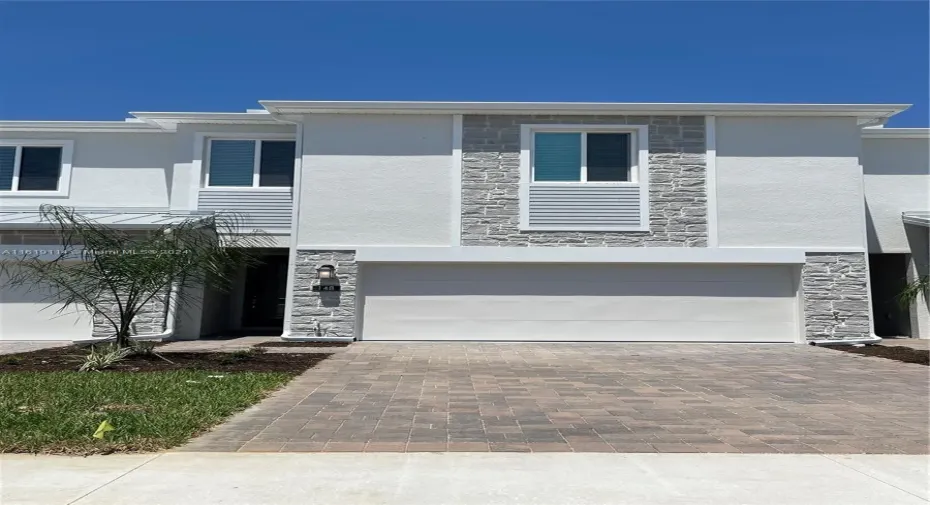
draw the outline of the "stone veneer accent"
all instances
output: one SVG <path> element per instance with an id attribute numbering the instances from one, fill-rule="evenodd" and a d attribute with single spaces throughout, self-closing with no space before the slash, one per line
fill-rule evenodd
<path id="1" fill-rule="evenodd" d="M 462 206 L 462 229 L 461 242 L 462 246 L 532 246 L 707 247 L 707 225 L 705 121 L 704 116 L 635 116 L 465 115 L 463 119 Z M 649 210 L 650 232 L 573 232 L 523 231 L 519 230 L 520 130 L 521 124 L 584 124 L 649 125 Z"/>
<path id="2" fill-rule="evenodd" d="M 806 339 L 838 339 L 868 337 L 870 333 L 870 312 L 865 253 L 808 253 L 802 271 L 802 286 L 804 297 Z"/>
<path id="3" fill-rule="evenodd" d="M 358 269 L 355 259 L 355 251 L 298 250 L 296 254 L 296 263 L 290 333 L 293 337 L 314 337 L 314 320 L 318 320 L 328 332 L 325 336 L 332 337 L 355 337 L 355 323 L 356 292 Z M 323 264 L 333 264 L 336 268 L 336 274 L 341 284 L 341 292 L 312 292 L 312 286 L 316 280 L 316 269 Z"/>
<path id="4" fill-rule="evenodd" d="M 158 334 L 163 332 L 166 326 L 167 310 L 167 296 L 157 296 L 152 299 L 142 307 L 133 320 L 131 324 L 131 334 L 135 335 L 152 334 Z M 94 315 L 93 337 L 108 337 L 114 335 L 115 331 L 112 325 L 100 313 Z M 118 314 L 118 308 L 114 305 L 112 311 L 114 315 Z"/>

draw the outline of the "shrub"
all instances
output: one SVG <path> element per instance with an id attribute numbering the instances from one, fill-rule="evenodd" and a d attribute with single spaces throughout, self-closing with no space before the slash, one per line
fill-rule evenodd
<path id="1" fill-rule="evenodd" d="M 156 341 L 136 341 L 131 344 L 133 354 L 147 356 L 155 355 L 156 354 L 154 350 L 156 346 Z"/>
<path id="2" fill-rule="evenodd" d="M 96 346 L 91 346 L 90 351 L 84 359 L 84 363 L 80 366 L 79 371 L 98 371 L 109 368 L 132 354 L 133 348 L 121 348 L 114 344 L 110 344 L 100 349 Z"/>

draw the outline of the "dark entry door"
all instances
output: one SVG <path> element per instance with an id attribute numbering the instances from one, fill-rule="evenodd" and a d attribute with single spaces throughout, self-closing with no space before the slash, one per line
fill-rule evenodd
<path id="1" fill-rule="evenodd" d="M 262 258 L 263 263 L 249 268 L 246 275 L 245 291 L 242 326 L 248 328 L 283 327 L 284 308 L 287 268 L 287 256 L 267 256 Z"/>
<path id="2" fill-rule="evenodd" d="M 869 254 L 869 263 L 874 325 L 876 335 L 883 337 L 893 337 L 910 336 L 910 329 L 909 308 L 900 305 L 897 298 L 907 285 L 908 256 L 904 254 Z"/>

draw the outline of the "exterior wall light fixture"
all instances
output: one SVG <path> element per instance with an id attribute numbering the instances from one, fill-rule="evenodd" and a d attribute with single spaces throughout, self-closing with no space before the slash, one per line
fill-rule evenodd
<path id="1" fill-rule="evenodd" d="M 318 282 L 312 286 L 312 291 L 340 291 L 341 289 L 340 283 L 333 265 L 325 264 L 317 267 L 317 278 Z"/>

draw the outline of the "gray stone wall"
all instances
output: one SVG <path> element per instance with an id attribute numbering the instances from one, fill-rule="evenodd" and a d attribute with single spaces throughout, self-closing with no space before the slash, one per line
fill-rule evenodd
<path id="1" fill-rule="evenodd" d="M 358 272 L 358 267 L 355 260 L 355 251 L 298 250 L 296 256 L 296 265 L 290 335 L 297 337 L 314 337 L 314 320 L 318 320 L 327 331 L 326 337 L 355 337 L 355 323 L 356 291 Z M 330 264 L 336 266 L 336 274 L 341 284 L 341 292 L 313 292 L 312 287 L 316 278 L 316 269 L 323 264 Z"/>
<path id="2" fill-rule="evenodd" d="M 707 218 L 705 144 L 705 118 L 698 116 L 630 116 L 466 115 L 463 119 L 462 227 L 461 242 L 463 246 L 532 246 L 707 247 Z M 522 124 L 586 124 L 649 125 L 649 210 L 650 232 L 571 232 L 523 231 L 519 230 L 520 128 Z"/>
<path id="3" fill-rule="evenodd" d="M 804 297 L 806 337 L 811 340 L 857 338 L 870 336 L 870 312 L 865 253 L 808 253 L 802 271 L 802 286 Z"/>
<path id="4" fill-rule="evenodd" d="M 153 298 L 142 307 L 131 323 L 131 335 L 156 334 L 163 332 L 166 326 L 167 308 L 167 292 L 163 295 L 159 295 Z M 108 337 L 115 335 L 115 330 L 110 322 L 102 314 L 96 313 L 94 317 L 93 337 Z M 111 317 L 118 322 L 119 308 L 114 304 L 110 310 Z"/>

